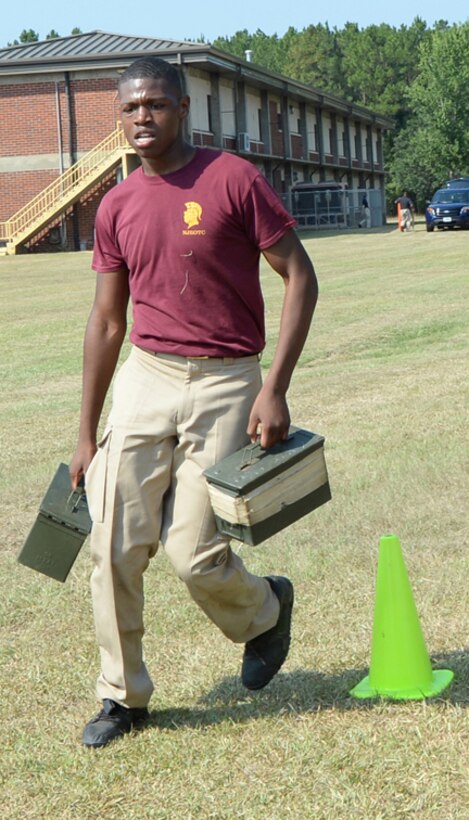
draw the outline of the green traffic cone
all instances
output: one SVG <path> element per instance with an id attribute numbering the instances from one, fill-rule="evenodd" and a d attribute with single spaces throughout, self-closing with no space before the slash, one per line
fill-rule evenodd
<path id="1" fill-rule="evenodd" d="M 398 700 L 424 699 L 439 694 L 452 680 L 453 672 L 449 670 L 432 671 L 398 538 L 393 535 L 385 535 L 380 540 L 370 670 L 369 675 L 351 690 L 350 694 L 357 698 L 383 697 Z"/>

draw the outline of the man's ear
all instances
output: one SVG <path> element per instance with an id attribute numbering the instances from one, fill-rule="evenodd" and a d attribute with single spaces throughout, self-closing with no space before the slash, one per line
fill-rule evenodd
<path id="1" fill-rule="evenodd" d="M 180 98 L 179 105 L 180 115 L 181 119 L 185 119 L 188 116 L 190 108 L 190 97 L 187 95 L 185 95 Z"/>

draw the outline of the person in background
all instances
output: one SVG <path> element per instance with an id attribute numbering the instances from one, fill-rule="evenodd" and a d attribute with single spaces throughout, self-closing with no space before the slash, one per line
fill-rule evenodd
<path id="1" fill-rule="evenodd" d="M 368 197 L 367 193 L 365 192 L 362 199 L 362 218 L 359 223 L 360 228 L 365 226 L 369 229 L 371 226 L 371 212 L 369 204 Z"/>
<path id="2" fill-rule="evenodd" d="M 290 418 L 286 395 L 293 371 L 306 340 L 319 291 L 313 265 L 293 229 L 295 222 L 261 173 L 251 163 L 223 151 L 194 147 L 183 137 L 190 104 L 178 69 L 152 56 L 135 61 L 121 75 L 117 89 L 124 134 L 141 160 L 141 167 L 105 195 L 98 209 L 92 267 L 97 275 L 96 292 L 84 339 L 83 388 L 78 443 L 69 468 L 73 487 L 84 477 L 92 521 L 91 549 L 94 565 L 91 582 L 95 624 L 102 665 L 96 689 L 103 708 L 84 728 L 84 745 L 102 747 L 146 721 L 153 685 L 143 657 L 143 574 L 161 542 L 176 572 L 199 607 L 230 640 L 244 645 L 241 678 L 247 689 L 262 689 L 280 669 L 289 651 L 293 594 L 292 581 L 282 576 L 257 577 L 249 572 L 226 538 L 217 531 L 203 471 L 252 440 L 267 448 L 287 438 Z M 273 362 L 262 385 L 259 358 L 265 343 L 264 310 L 259 274 L 260 254 L 285 284 L 280 326 Z M 128 300 L 132 302 L 131 352 L 114 379 L 112 408 L 101 439 L 97 443 L 97 428 L 125 336 Z"/>
<path id="3" fill-rule="evenodd" d="M 410 230 L 413 226 L 415 208 L 414 204 L 408 195 L 407 191 L 404 191 L 401 197 L 397 198 L 394 203 L 398 208 L 398 213 L 399 227 L 401 232 Z"/>

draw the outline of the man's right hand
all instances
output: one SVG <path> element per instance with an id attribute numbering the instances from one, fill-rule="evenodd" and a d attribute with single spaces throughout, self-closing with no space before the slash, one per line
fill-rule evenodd
<path id="1" fill-rule="evenodd" d="M 97 444 L 91 442 L 85 445 L 78 445 L 74 455 L 69 466 L 69 471 L 72 489 L 76 489 L 86 472 L 97 450 Z"/>

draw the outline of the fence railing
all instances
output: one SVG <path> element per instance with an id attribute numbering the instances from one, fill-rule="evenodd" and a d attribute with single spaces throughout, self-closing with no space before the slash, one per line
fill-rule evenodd
<path id="1" fill-rule="evenodd" d="M 376 227 L 385 223 L 385 212 L 382 191 L 377 189 L 346 189 L 336 191 L 306 192 L 293 190 L 286 194 L 282 198 L 286 207 L 296 219 L 299 228 L 317 229 L 334 228 Z"/>
<path id="2" fill-rule="evenodd" d="M 7 243 L 14 241 L 37 224 L 43 224 L 47 217 L 60 210 L 73 200 L 94 181 L 101 171 L 105 169 L 116 155 L 128 146 L 121 127 L 117 127 L 114 131 L 55 180 L 18 211 L 8 220 L 0 224 L 0 241 Z"/>

